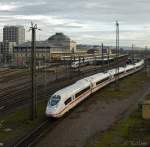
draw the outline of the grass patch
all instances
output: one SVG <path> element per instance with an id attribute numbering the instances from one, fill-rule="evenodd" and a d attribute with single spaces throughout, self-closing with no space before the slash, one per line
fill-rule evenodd
<path id="1" fill-rule="evenodd" d="M 143 120 L 141 116 L 141 111 L 135 111 L 135 112 L 131 114 L 128 118 L 121 120 L 112 126 L 113 127 L 106 132 L 100 135 L 96 144 L 95 145 L 85 146 L 88 147 L 131 147 L 135 146 L 133 147 L 148 145 L 146 146 L 150 145 L 150 120 Z"/>
<path id="2" fill-rule="evenodd" d="M 101 101 L 102 99 L 100 98 L 104 97 L 105 101 L 107 98 L 107 100 L 111 100 L 115 98 L 120 99 L 128 97 L 128 96 L 133 94 L 137 91 L 144 87 L 145 82 L 150 81 L 150 77 L 146 76 L 146 74 L 142 71 L 138 73 L 119 80 L 119 82 L 120 90 L 115 90 L 115 83 L 113 83 L 109 85 L 102 90 L 100 94 L 98 92 L 98 98 L 99 96 Z M 97 96 L 97 94 L 94 95 Z"/>
<path id="3" fill-rule="evenodd" d="M 39 124 L 44 118 L 45 102 L 41 102 L 43 103 L 38 103 L 37 112 L 38 118 L 33 121 L 30 120 L 30 116 L 31 108 L 27 107 L 25 108 L 21 108 L 17 109 L 17 111 L 13 113 L 7 115 L 0 118 L 0 142 L 2 142 L 6 145 L 8 144 L 12 144 L 16 139 L 21 137 L 22 136 L 23 136 L 28 132 L 34 128 L 39 125 Z"/>

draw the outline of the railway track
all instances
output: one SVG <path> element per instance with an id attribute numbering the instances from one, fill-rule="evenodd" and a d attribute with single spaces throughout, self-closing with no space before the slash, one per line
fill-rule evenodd
<path id="1" fill-rule="evenodd" d="M 13 146 L 14 147 L 30 147 L 34 145 L 38 140 L 41 137 L 56 126 L 60 121 L 56 121 L 52 120 L 51 121 L 43 120 L 43 122 L 35 129 L 28 134 L 17 141 Z M 2 112 L 4 111 L 4 112 L 8 111 L 13 108 L 23 104 L 29 104 L 30 96 L 29 97 L 30 93 L 28 96 L 25 94 L 28 90 L 29 91 L 28 83 L 25 83 L 26 86 L 23 86 L 18 89 L 18 92 L 15 92 L 15 88 L 11 90 L 14 91 L 14 95 L 16 95 L 16 98 L 10 101 L 9 102 L 5 107 Z M 77 73 L 77 75 L 80 74 L 83 76 L 95 73 L 96 72 L 101 69 L 91 69 L 93 70 L 88 70 Z M 56 87 L 51 89 L 47 88 L 46 90 L 47 92 L 47 96 L 53 93 L 59 88 L 61 88 L 60 84 L 59 86 L 58 83 Z M 38 92 L 38 97 L 42 97 L 43 95 L 43 90 L 45 89 L 40 89 Z M 72 82 L 76 81 L 76 79 L 75 79 L 70 82 Z M 9 88 L 5 90 L 8 91 L 9 89 Z M 63 87 L 65 86 L 63 85 L 61 86 Z M 11 98 L 13 95 L 12 93 Z M 8 98 L 7 96 L 6 101 Z M 50 82 L 49 84 L 51 84 Z M 66 85 L 68 85 L 67 83 Z M 45 100 L 44 98 L 43 100 Z M 85 75 L 82 75 L 83 74 Z M 39 99 L 40 101 L 40 98 Z"/>
<path id="2" fill-rule="evenodd" d="M 7 87 L 9 88 L 0 89 L 0 106 L 11 102 L 12 101 L 16 100 L 17 97 L 19 97 L 19 98 L 23 96 L 24 90 L 29 89 L 30 85 L 30 83 L 28 82 L 24 82 L 22 86 L 22 84 L 17 86 L 18 87 Z"/>
<path id="3" fill-rule="evenodd" d="M 44 120 L 38 127 L 29 133 L 27 134 L 29 135 L 25 136 L 18 140 L 16 141 L 18 142 L 14 143 L 15 144 L 11 146 L 14 147 L 30 147 L 42 136 L 47 132 L 47 128 L 48 128 L 50 123 L 49 122 L 48 120 Z"/>
<path id="4" fill-rule="evenodd" d="M 8 99 L 8 97 L 4 100 L 0 102 L 1 103 L 0 110 L 0 115 L 1 113 L 3 114 L 9 112 L 11 110 L 15 110 L 15 108 L 20 107 L 18 106 L 29 105 L 31 101 L 31 93 L 28 91 L 32 89 L 23 89 L 19 92 L 21 93 L 16 93 L 15 96 L 16 97 L 12 99 Z M 38 98 L 37 96 L 38 101 L 43 101 L 48 100 L 44 98 L 46 97 L 47 99 L 48 95 L 50 95 L 60 88 L 64 88 L 63 87 L 68 85 L 69 84 L 65 84 L 57 85 L 56 83 L 56 87 L 55 85 L 52 89 L 46 88 L 48 89 L 41 88 L 41 86 L 37 87 L 38 90 L 37 93 Z M 46 95 L 45 93 L 46 91 Z"/>
<path id="5" fill-rule="evenodd" d="M 1 74 L 0 72 L 0 82 L 3 83 L 13 80 L 17 80 L 18 78 L 22 79 L 21 78 L 23 79 L 24 77 L 24 79 L 28 77 L 29 77 L 29 73 L 27 72 L 15 72 L 14 70 L 13 74 Z"/>
<path id="6" fill-rule="evenodd" d="M 25 83 L 25 85 L 20 87 L 21 88 L 17 89 L 14 86 L 12 89 L 6 88 L 6 90 L 1 93 L 0 94 L 0 113 L 6 113 L 10 111 L 8 110 L 15 110 L 18 106 L 27 105 L 25 104 L 30 104 L 31 96 L 31 92 L 30 94 L 31 88 L 29 83 Z M 45 97 L 49 97 L 47 96 L 50 95 L 60 88 L 62 88 L 67 85 L 75 81 L 76 80 L 69 81 L 65 83 L 64 83 L 63 79 L 59 80 L 60 83 L 61 81 L 61 85 L 56 83 L 56 81 L 51 83 L 51 81 L 47 87 L 50 87 L 51 84 L 53 84 L 53 88 L 47 88 L 45 89 L 44 85 L 41 85 L 37 86 L 37 90 L 38 100 L 42 100 L 45 101 Z M 46 91 L 46 95 L 45 93 Z M 44 100 L 43 98 L 44 96 Z"/>
<path id="7" fill-rule="evenodd" d="M 31 147 L 35 145 L 39 140 L 41 138 L 46 134 L 51 131 L 59 125 L 61 121 L 65 119 L 69 114 L 70 112 L 71 114 L 71 111 L 69 112 L 63 117 L 58 119 L 48 118 L 43 118 L 43 120 L 36 128 L 31 131 L 26 135 L 17 140 L 13 145 L 10 146 L 12 147 Z"/>
<path id="8" fill-rule="evenodd" d="M 0 89 L 0 113 L 9 112 L 9 110 L 14 110 L 19 106 L 26 105 L 30 104 L 31 96 L 31 92 L 30 94 L 31 88 L 31 83 L 26 81 L 24 82 L 19 84 L 15 87 L 9 87 L 2 89 Z M 45 101 L 46 100 L 45 97 L 47 97 L 52 94 L 59 89 L 64 87 L 68 85 L 69 84 L 71 84 L 82 77 L 82 78 L 101 71 L 101 69 L 93 68 L 92 69 L 88 69 L 81 71 L 77 71 L 70 73 L 70 77 L 69 78 L 66 76 L 61 79 L 59 79 L 59 86 L 55 80 L 50 82 L 46 85 L 46 90 L 44 86 L 45 85 L 40 85 L 40 83 L 37 87 L 37 95 L 38 95 L 37 99 Z M 48 88 L 52 85 L 53 83 L 53 87 L 52 88 Z M 63 81 L 67 81 L 66 83 Z"/>

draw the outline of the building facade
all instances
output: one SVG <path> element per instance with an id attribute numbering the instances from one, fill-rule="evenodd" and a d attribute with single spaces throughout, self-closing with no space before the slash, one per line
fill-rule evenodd
<path id="1" fill-rule="evenodd" d="M 64 56 L 69 55 L 76 52 L 76 42 L 72 40 L 67 36 L 62 33 L 56 33 L 56 34 L 48 38 L 47 40 L 43 41 L 36 41 L 36 58 L 38 62 L 42 62 L 43 59 L 48 61 L 55 60 L 61 60 L 61 57 Z M 14 59 L 16 64 L 20 65 L 24 65 L 29 63 L 31 58 L 31 42 L 25 42 L 25 43 L 18 45 L 14 47 Z"/>
<path id="2" fill-rule="evenodd" d="M 6 64 L 11 63 L 13 62 L 14 56 L 13 58 L 14 53 L 13 55 L 13 49 L 16 45 L 16 42 L 12 42 L 4 41 L 6 42 L 1 42 L 0 45 L 0 50 L 1 58 L 1 62 Z"/>
<path id="3" fill-rule="evenodd" d="M 26 42 L 20 45 L 15 46 L 14 49 L 14 56 L 15 64 L 20 65 L 26 65 L 30 64 L 31 58 L 31 42 Z M 48 43 L 43 41 L 37 41 L 36 44 L 36 51 L 35 49 L 36 57 L 37 61 L 40 62 L 47 60 L 48 60 L 52 57 L 49 56 L 51 56 L 50 51 L 50 47 Z"/>
<path id="4" fill-rule="evenodd" d="M 17 45 L 21 44 L 25 42 L 25 28 L 22 26 L 4 26 L 3 31 L 3 42 L 0 43 L 0 47 L 1 61 L 4 64 L 10 64 L 14 62 L 14 57 L 13 48 Z"/>
<path id="5" fill-rule="evenodd" d="M 3 42 L 16 42 L 16 44 L 21 44 L 25 42 L 25 28 L 22 26 L 4 26 L 3 31 Z"/>

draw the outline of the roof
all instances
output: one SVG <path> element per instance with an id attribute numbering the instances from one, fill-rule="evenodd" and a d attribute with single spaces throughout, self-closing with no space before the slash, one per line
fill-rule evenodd
<path id="1" fill-rule="evenodd" d="M 143 64 L 144 64 L 144 60 L 140 60 L 142 61 L 135 63 L 136 68 L 137 67 Z"/>
<path id="2" fill-rule="evenodd" d="M 42 47 L 40 48 L 47 47 L 51 48 L 55 48 L 58 47 L 51 44 L 47 41 L 36 41 L 36 47 Z M 17 49 L 18 47 L 21 48 L 31 48 L 31 42 L 29 41 L 27 42 L 26 42 L 16 46 Z"/>
<path id="3" fill-rule="evenodd" d="M 24 28 L 24 26 L 20 25 L 5 25 L 4 28 L 13 28 L 11 27 L 16 28 Z"/>
<path id="4" fill-rule="evenodd" d="M 132 69 L 134 65 L 127 65 L 125 69 L 127 70 Z"/>
<path id="5" fill-rule="evenodd" d="M 48 38 L 48 42 L 54 41 L 55 40 L 60 41 L 58 40 L 68 41 L 72 40 L 67 36 L 62 33 L 56 33 L 56 34 L 51 36 L 51 37 Z"/>
<path id="6" fill-rule="evenodd" d="M 45 46 L 43 47 L 48 46 L 50 47 L 50 44 L 48 42 L 44 41 L 36 41 L 36 46 L 38 47 L 42 47 Z M 31 42 L 29 41 L 24 43 L 23 43 L 17 46 L 18 47 L 31 47 Z"/>
<path id="7" fill-rule="evenodd" d="M 99 81 L 109 76 L 109 74 L 107 73 L 97 73 L 99 74 L 95 74 L 91 76 L 84 78 L 85 80 L 95 82 Z"/>

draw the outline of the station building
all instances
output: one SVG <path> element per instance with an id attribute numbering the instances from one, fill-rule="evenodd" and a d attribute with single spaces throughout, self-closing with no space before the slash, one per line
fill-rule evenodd
<path id="1" fill-rule="evenodd" d="M 46 60 L 49 61 L 53 60 L 57 61 L 62 59 L 62 57 L 67 56 L 71 56 L 72 54 L 76 56 L 79 55 L 87 53 L 85 51 L 77 50 L 76 46 L 76 42 L 72 40 L 67 36 L 62 33 L 55 33 L 57 34 L 53 35 L 46 40 L 44 41 L 36 41 L 36 58 L 38 62 L 42 62 L 42 60 Z M 25 42 L 25 43 L 18 45 L 14 47 L 14 64 L 20 65 L 24 65 L 29 63 L 30 62 L 31 54 L 31 42 Z"/>
<path id="2" fill-rule="evenodd" d="M 79 57 L 83 57 L 101 56 L 101 46 L 79 45 L 75 44 L 77 43 L 71 39 L 66 35 L 62 33 L 56 33 L 48 38 L 47 40 L 43 41 L 36 41 L 36 60 L 38 63 L 36 64 L 39 64 L 43 62 L 45 59 L 47 62 L 52 61 L 56 61 L 78 59 Z M 14 57 L 14 64 L 21 65 L 25 65 L 30 63 L 31 59 L 31 42 L 26 42 L 15 46 L 13 51 Z M 111 49 L 107 47 L 105 47 L 103 51 L 105 55 L 106 54 L 111 54 Z"/>

